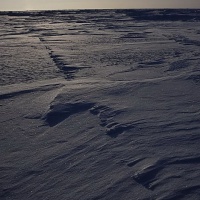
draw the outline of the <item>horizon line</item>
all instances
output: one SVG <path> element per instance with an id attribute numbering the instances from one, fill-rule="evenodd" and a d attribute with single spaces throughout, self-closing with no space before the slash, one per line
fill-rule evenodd
<path id="1" fill-rule="evenodd" d="M 178 8 L 173 8 L 167 7 L 165 8 L 84 8 L 68 9 L 38 9 L 34 10 L 36 9 L 24 10 L 0 10 L 0 12 L 27 12 L 36 11 L 34 12 L 43 11 L 67 11 L 84 10 L 200 10 L 200 8 L 182 8 L 184 7 Z"/>

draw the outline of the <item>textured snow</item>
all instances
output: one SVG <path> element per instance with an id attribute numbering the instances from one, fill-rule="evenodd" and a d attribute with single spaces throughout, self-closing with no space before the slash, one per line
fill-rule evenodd
<path id="1" fill-rule="evenodd" d="M 51 199 L 66 200 L 119 200 L 123 199 L 154 200 L 199 200 L 200 194 L 200 92 L 200 10 L 76 10 L 68 11 L 0 12 L 0 65 L 1 71 L 0 82 L 1 86 L 0 95 L 0 122 L 1 126 L 0 139 L 0 200 L 47 200 Z"/>

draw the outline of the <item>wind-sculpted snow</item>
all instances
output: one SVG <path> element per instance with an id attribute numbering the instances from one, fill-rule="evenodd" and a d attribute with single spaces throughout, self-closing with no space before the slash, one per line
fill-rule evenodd
<path id="1" fill-rule="evenodd" d="M 1 113 L 0 122 L 1 126 L 0 141 L 0 200 L 27 200 L 64 199 L 75 200 L 119 200 L 123 199 L 154 200 L 199 200 L 200 192 L 200 133 L 200 73 L 199 69 L 200 61 L 199 43 L 200 23 L 200 15 L 199 10 L 76 10 L 68 11 L 0 12 L 0 62 L 1 74 L 0 109 Z"/>
<path id="2" fill-rule="evenodd" d="M 90 108 L 92 104 L 91 103 L 79 102 L 72 102 L 74 103 L 61 104 L 57 103 L 59 104 L 51 105 L 50 107 L 50 111 L 46 114 L 44 118 L 48 123 L 50 126 L 54 126 L 61 122 L 67 118 L 71 115 L 88 110 L 88 108 Z"/>

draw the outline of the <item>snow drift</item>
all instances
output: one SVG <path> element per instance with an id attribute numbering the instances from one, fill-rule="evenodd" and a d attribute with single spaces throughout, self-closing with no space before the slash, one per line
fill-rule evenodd
<path id="1" fill-rule="evenodd" d="M 1 147 L 0 158 L 0 199 L 25 200 L 65 199 L 74 200 L 137 199 L 144 200 L 151 199 L 162 200 L 187 199 L 198 200 L 200 195 L 200 148 L 199 144 L 200 118 L 200 73 L 199 68 L 200 60 L 199 41 L 200 27 L 200 10 L 90 10 L 78 11 L 1 12 L 0 24 L 1 82 L 0 103 L 1 115 L 0 120 L 1 126 L 0 143 Z"/>

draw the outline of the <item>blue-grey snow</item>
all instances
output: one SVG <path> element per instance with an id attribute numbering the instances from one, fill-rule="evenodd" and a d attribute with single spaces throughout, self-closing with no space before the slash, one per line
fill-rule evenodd
<path id="1" fill-rule="evenodd" d="M 0 200 L 141 200 L 200 200 L 200 10 L 167 10 L 89 10 L 6 12 L 0 12 L 0 125 Z"/>

